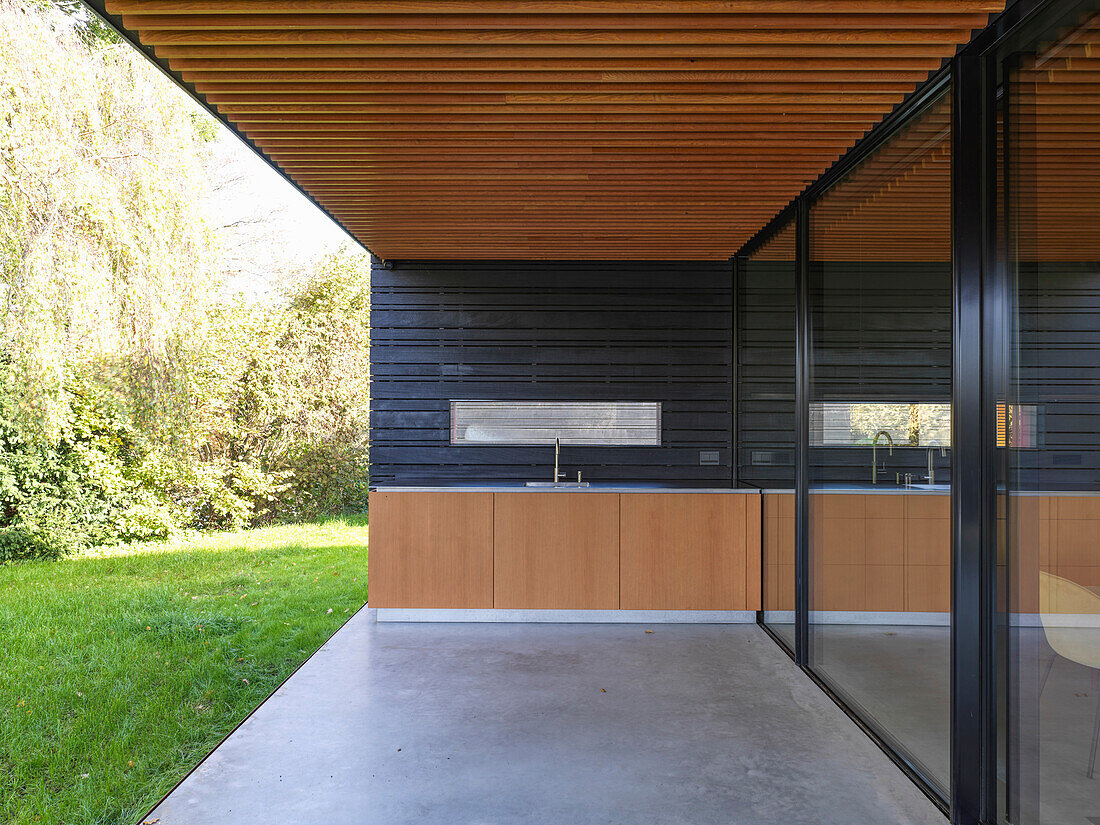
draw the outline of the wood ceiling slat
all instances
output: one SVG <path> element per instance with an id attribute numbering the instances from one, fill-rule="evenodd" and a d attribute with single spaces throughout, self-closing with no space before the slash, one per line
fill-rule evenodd
<path id="1" fill-rule="evenodd" d="M 735 145 L 728 141 L 739 141 L 753 147 L 785 138 L 788 145 L 817 145 L 834 146 L 838 136 L 859 137 L 855 131 L 837 134 L 836 130 L 810 133 L 799 132 L 793 137 L 783 134 L 730 131 L 718 131 L 678 133 L 674 130 L 663 130 L 657 134 L 624 130 L 610 137 L 601 131 L 549 132 L 532 131 L 528 132 L 449 132 L 426 139 L 422 132 L 414 131 L 387 130 L 373 133 L 330 134 L 322 137 L 280 136 L 263 135 L 252 138 L 258 146 L 280 146 L 322 150 L 327 147 L 341 150 L 397 141 L 411 140 L 459 145 L 466 141 L 472 141 L 474 145 L 510 147 L 513 143 L 552 141 L 559 145 L 576 145 L 585 146 L 616 145 L 659 146 L 675 141 L 689 145 L 703 145 L 709 141 L 720 141 L 723 146 Z M 1067 139 L 1077 139 L 1071 133 Z"/>
<path id="2" fill-rule="evenodd" d="M 394 102 L 380 101 L 376 104 L 288 103 L 227 103 L 217 106 L 218 110 L 228 114 L 271 115 L 293 115 L 303 113 L 329 114 L 334 117 L 408 112 L 424 114 L 520 113 L 524 114 L 554 111 L 593 113 L 621 111 L 634 113 L 655 112 L 694 114 L 698 112 L 721 113 L 784 113 L 794 111 L 815 114 L 829 114 L 841 103 L 846 111 L 872 116 L 889 111 L 895 100 L 877 101 L 840 100 L 828 95 L 825 101 L 800 101 L 785 99 L 756 101 L 749 99 L 728 100 L 723 103 L 697 101 L 693 102 L 619 100 L 585 101 L 542 101 L 543 106 L 529 102 L 505 106 L 505 102 L 436 104 L 424 102 Z M 559 104 L 552 110 L 547 105 Z"/>
<path id="3" fill-rule="evenodd" d="M 234 32 L 285 31 L 300 33 L 307 39 L 328 28 L 342 33 L 421 30 L 427 24 L 433 33 L 460 32 L 563 30 L 567 32 L 652 30 L 657 31 L 709 31 L 744 32 L 756 30 L 796 31 L 801 30 L 948 30 L 971 29 L 984 25 L 988 14 L 941 12 L 936 14 L 918 13 L 835 13 L 819 14 L 803 12 L 780 14 L 739 13 L 729 14 L 655 14 L 651 13 L 570 15 L 562 14 L 529 15 L 514 13 L 403 15 L 365 12 L 350 18 L 344 15 L 286 14 L 205 16 L 201 15 L 125 15 L 123 21 L 127 28 L 144 32 L 176 30 L 189 33 L 214 30 Z"/>
<path id="4" fill-rule="evenodd" d="M 389 14 L 483 13 L 504 7 L 519 14 L 603 14 L 632 15 L 659 12 L 700 13 L 836 13 L 872 12 L 878 14 L 905 13 L 998 12 L 1004 5 L 996 0 L 509 0 L 371 0 L 367 3 L 362 0 L 320 0 L 306 4 L 298 0 L 239 0 L 232 2 L 213 0 L 107 0 L 107 10 L 116 15 L 139 14 L 192 15 L 233 14 L 257 12 L 280 13 L 299 13 L 303 12 L 363 14 L 367 10 Z"/>
<path id="5" fill-rule="evenodd" d="M 939 66 L 935 58 L 882 59 L 825 58 L 639 58 L 618 59 L 550 58 L 532 58 L 520 63 L 510 58 L 409 58 L 399 63 L 387 58 L 300 59 L 244 58 L 235 60 L 204 58 L 173 58 L 170 64 L 190 81 L 214 80 L 239 81 L 324 80 L 328 82 L 357 78 L 433 76 L 477 79 L 478 75 L 509 77 L 520 75 L 586 73 L 605 78 L 647 77 L 651 74 L 699 76 L 708 73 L 723 73 L 737 79 L 792 73 L 822 75 L 851 72 L 861 75 L 883 72 L 887 74 L 924 73 Z"/>
<path id="6" fill-rule="evenodd" d="M 594 258 L 725 258 L 875 124 L 1002 7 L 996 0 L 363 0 L 106 0 L 107 9 L 279 166 L 375 252 L 387 257 Z M 1032 142 L 1041 159 L 1097 142 L 1089 136 L 1100 115 L 1084 105 L 1065 129 Z M 1019 102 L 1019 111 L 1068 114 L 1100 79 L 1100 63 L 1090 63 L 1092 72 L 1075 75 L 1073 92 Z M 943 221 L 931 211 L 940 179 L 903 175 L 913 218 Z M 1087 43 L 1060 43 L 1059 58 L 1047 60 L 1036 79 L 1090 58 Z M 872 189 L 862 209 L 891 225 Z M 913 239 L 914 250 L 931 255 L 932 244 Z M 900 238 L 916 234 L 909 226 L 896 227 Z M 1071 185 L 1085 190 L 1093 181 L 1081 178 Z"/>
<path id="7" fill-rule="evenodd" d="M 956 44 L 858 43 L 774 43 L 677 44 L 655 43 L 642 45 L 611 43 L 495 43 L 491 44 L 423 43 L 302 44 L 298 43 L 260 44 L 181 45 L 161 44 L 153 46 L 158 57 L 215 58 L 224 61 L 247 59 L 317 58 L 322 59 L 367 58 L 412 61 L 427 59 L 522 59 L 525 63 L 514 63 L 516 68 L 525 68 L 529 59 L 561 60 L 576 59 L 684 59 L 695 60 L 740 58 L 787 59 L 825 58 L 874 59 L 908 58 L 913 59 L 946 58 L 955 51 Z"/>
<path id="8" fill-rule="evenodd" d="M 696 112 L 689 121 L 675 113 L 654 110 L 643 112 L 566 112 L 541 110 L 525 113 L 516 113 L 510 109 L 471 114 L 452 113 L 444 120 L 416 113 L 363 114 L 338 118 L 323 114 L 303 113 L 274 120 L 262 117 L 250 118 L 227 118 L 242 126 L 263 131 L 276 129 L 316 131 L 377 128 L 386 124 L 416 125 L 434 130 L 454 125 L 469 128 L 507 127 L 537 125 L 541 128 L 553 128 L 556 123 L 571 129 L 573 124 L 591 125 L 631 124 L 641 128 L 665 125 L 689 128 L 697 124 L 703 126 L 725 125 L 738 126 L 743 125 L 766 126 L 773 122 L 779 131 L 797 125 L 811 127 L 830 125 L 845 128 L 866 125 L 867 113 L 847 110 L 818 115 L 795 112 L 773 112 L 765 114 L 736 112 L 716 113 Z"/>
<path id="9" fill-rule="evenodd" d="M 316 91 L 388 87 L 394 84 L 436 86 L 443 89 L 452 84 L 493 84 L 501 86 L 520 86 L 550 84 L 634 84 L 638 85 L 661 84 L 763 83 L 804 84 L 807 80 L 819 84 L 905 83 L 907 89 L 927 76 L 927 71 L 849 70 L 842 71 L 773 71 L 765 72 L 659 71 L 611 72 L 580 71 L 498 72 L 288 72 L 275 74 L 259 72 L 180 72 L 188 83 L 201 83 L 207 91 L 224 91 L 246 85 L 254 90 Z"/>
<path id="10" fill-rule="evenodd" d="M 792 156 L 813 158 L 819 155 L 835 156 L 835 150 L 827 143 L 808 141 L 800 145 L 786 145 L 757 151 L 759 145 L 753 142 L 721 141 L 698 142 L 669 140 L 656 143 L 659 148 L 682 148 L 693 147 L 738 149 L 743 150 L 740 156 L 747 161 L 751 160 L 782 157 L 789 161 Z M 363 147 L 349 147 L 345 149 L 332 149 L 320 154 L 314 149 L 307 147 L 285 146 L 269 146 L 272 155 L 287 158 L 293 156 L 320 157 L 344 160 L 354 158 L 370 160 L 389 151 L 407 148 L 405 142 L 395 141 L 382 143 L 371 147 L 372 152 L 366 152 Z M 451 149 L 461 152 L 471 149 L 484 150 L 477 153 L 495 155 L 496 146 L 488 146 L 475 142 L 456 142 L 438 146 L 439 151 Z M 598 145 L 620 149 L 629 149 L 640 144 L 629 141 L 616 141 L 609 139 Z M 539 149 L 539 143 L 516 143 L 513 147 L 530 151 Z M 428 142 L 415 142 L 414 146 L 424 151 L 437 148 Z"/>
<path id="11" fill-rule="evenodd" d="M 299 98 L 340 102 L 352 95 L 398 94 L 407 95 L 444 94 L 455 100 L 465 95 L 503 94 L 560 93 L 689 94 L 756 93 L 802 93 L 807 83 L 777 79 L 768 81 L 738 82 L 685 80 L 678 82 L 559 81 L 472 81 L 452 83 L 391 81 L 368 83 L 348 81 L 333 85 L 309 83 L 261 83 L 249 84 L 210 82 L 203 83 L 204 94 L 236 95 L 257 100 Z M 856 86 L 868 94 L 904 94 L 912 88 L 915 79 L 874 78 L 857 84 L 848 78 L 836 78 L 830 83 L 814 84 L 819 88 L 830 91 L 835 83 L 843 88 Z"/>
<path id="12" fill-rule="evenodd" d="M 573 123 L 545 123 L 524 124 L 494 123 L 484 124 L 452 123 L 434 130 L 440 138 L 449 135 L 457 137 L 496 139 L 524 137 L 550 140 L 578 138 L 586 139 L 607 134 L 600 124 Z M 760 123 L 722 123 L 686 124 L 624 122 L 615 133 L 618 137 L 658 133 L 665 135 L 724 135 L 758 139 L 774 139 L 788 132 L 800 135 L 806 132 L 806 124 L 783 124 L 781 128 L 760 130 Z M 407 123 L 391 122 L 372 124 L 335 124 L 338 128 L 323 130 L 311 128 L 303 130 L 283 127 L 249 129 L 248 134 L 251 139 L 288 140 L 333 142 L 405 133 L 423 137 L 423 130 L 416 128 L 417 122 Z M 814 127 L 814 132 L 837 138 L 859 136 L 863 132 L 852 124 L 821 122 Z M 1087 130 L 1091 125 L 1082 124 L 1078 129 Z"/>
<path id="13" fill-rule="evenodd" d="M 341 45 L 348 44 L 571 44 L 582 43 L 598 45 L 638 44 L 643 45 L 666 44 L 764 44 L 841 43 L 849 45 L 928 44 L 955 44 L 967 38 L 971 27 L 915 29 L 886 28 L 878 29 L 761 29 L 639 30 L 623 29 L 601 30 L 552 29 L 452 30 L 421 29 L 379 30 L 370 29 L 220 30 L 141 30 L 141 41 L 149 45 L 192 45 L 225 46 L 241 44 Z"/>
<path id="14" fill-rule="evenodd" d="M 773 160 L 735 159 L 724 162 L 706 159 L 706 154 L 693 164 L 689 162 L 696 154 L 682 151 L 670 150 L 639 155 L 631 150 L 611 150 L 606 154 L 593 154 L 558 152 L 532 153 L 525 150 L 516 150 L 512 152 L 495 152 L 474 156 L 459 149 L 452 152 L 431 152 L 423 151 L 373 156 L 366 160 L 341 158 L 323 159 L 306 158 L 287 160 L 283 168 L 289 172 L 327 171 L 341 176 L 355 170 L 368 169 L 382 163 L 422 162 L 429 161 L 450 166 L 463 162 L 473 165 L 491 164 L 498 165 L 513 162 L 543 162 L 560 166 L 564 163 L 582 168 L 584 164 L 623 163 L 638 163 L 643 160 L 648 166 L 663 161 L 678 168 L 689 168 L 693 165 L 708 168 L 734 169 L 747 174 L 753 172 L 772 174 L 779 170 L 798 171 L 811 168 L 806 162 L 796 167 L 789 157 Z"/>
<path id="15" fill-rule="evenodd" d="M 702 97 L 723 99 L 728 96 L 763 95 L 784 98 L 791 96 L 794 100 L 837 101 L 860 100 L 880 95 L 902 97 L 913 84 L 900 81 L 862 84 L 858 95 L 845 90 L 849 87 L 822 83 L 818 96 L 810 97 L 804 92 L 805 84 L 794 83 L 628 84 L 605 83 L 601 84 L 466 84 L 456 87 L 452 84 L 396 84 L 374 85 L 343 84 L 336 90 L 315 91 L 308 87 L 280 85 L 243 88 L 236 84 L 212 84 L 204 93 L 210 102 L 284 102 L 299 103 L 325 102 L 343 104 L 369 102 L 394 96 L 414 102 L 462 101 L 467 99 L 478 102 L 486 98 L 515 102 L 540 101 L 550 98 L 557 103 L 557 97 L 638 100 L 695 100 Z"/>
<path id="16" fill-rule="evenodd" d="M 553 92 L 531 93 L 466 92 L 454 94 L 397 92 L 357 93 L 341 95 L 286 93 L 263 94 L 244 92 L 205 94 L 211 104 L 235 104 L 239 107 L 254 104 L 267 106 L 304 107 L 311 111 L 316 106 L 359 107 L 403 101 L 409 105 L 427 105 L 453 102 L 457 105 L 493 103 L 500 104 L 680 104 L 832 104 L 865 103 L 880 105 L 884 97 L 889 102 L 901 99 L 904 94 L 893 90 L 877 91 L 872 89 L 855 92 L 840 91 L 832 92 L 751 92 L 713 93 L 665 92 Z"/>
<path id="17" fill-rule="evenodd" d="M 833 158 L 838 154 L 829 147 L 824 149 L 818 148 L 812 151 L 794 147 L 774 147 L 766 151 L 750 149 L 747 152 L 743 146 L 740 153 L 730 153 L 732 161 L 741 160 L 747 163 L 783 160 L 789 164 L 808 165 L 820 160 Z M 378 156 L 379 152 L 372 153 L 360 152 L 349 152 L 344 154 L 329 156 L 333 162 L 342 161 L 346 163 L 369 161 Z M 386 153 L 393 155 L 408 154 L 421 154 L 425 147 L 415 147 L 393 146 L 384 148 Z M 468 153 L 472 155 L 480 154 L 497 155 L 494 148 L 476 147 L 454 147 L 457 154 Z M 269 154 L 274 158 L 292 160 L 302 154 L 274 148 Z M 533 153 L 538 147 L 534 145 L 518 147 Z"/>

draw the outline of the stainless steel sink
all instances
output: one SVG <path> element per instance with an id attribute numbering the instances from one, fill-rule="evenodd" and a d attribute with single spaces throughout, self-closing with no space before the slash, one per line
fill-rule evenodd
<path id="1" fill-rule="evenodd" d="M 524 486 L 528 487 L 551 488 L 589 488 L 590 482 L 574 482 L 560 481 L 556 482 L 550 481 L 527 481 Z"/>

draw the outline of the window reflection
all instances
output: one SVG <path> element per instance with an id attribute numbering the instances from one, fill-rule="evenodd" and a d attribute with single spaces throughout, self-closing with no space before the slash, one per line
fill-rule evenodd
<path id="1" fill-rule="evenodd" d="M 887 434 L 891 446 L 926 447 L 950 447 L 951 425 L 951 403 L 891 402 L 855 402 L 829 401 L 811 403 L 809 420 L 811 444 L 817 446 L 868 446 L 873 444 L 876 436 Z"/>
<path id="2" fill-rule="evenodd" d="M 794 478 L 795 352 L 795 226 L 793 220 L 782 227 L 738 267 L 738 417 L 739 481 L 764 488 L 762 501 L 763 591 L 764 621 L 793 651 L 795 647 L 794 602 L 795 561 Z"/>
<path id="3" fill-rule="evenodd" d="M 811 329 L 810 386 L 810 659 L 813 670 L 934 787 L 946 794 L 949 774 L 950 434 L 952 285 L 950 229 L 950 97 L 945 92 L 903 125 L 872 154 L 810 206 L 809 304 Z"/>
<path id="4" fill-rule="evenodd" d="M 1100 420 L 1100 110 L 1095 54 L 1100 26 L 1096 3 L 1088 3 L 1045 32 L 1027 31 L 1002 50 L 1001 143 L 999 178 L 1004 208 L 1000 227 L 1001 245 L 1007 264 L 1010 326 L 1007 397 L 998 405 L 998 446 L 1003 447 L 1007 475 L 1000 503 L 1001 559 L 999 582 L 1006 640 L 1000 662 L 1007 709 L 1003 733 L 1008 746 L 1001 756 L 1002 820 L 1020 824 L 1100 822 L 1100 776 L 1096 765 L 1100 726 Z"/>

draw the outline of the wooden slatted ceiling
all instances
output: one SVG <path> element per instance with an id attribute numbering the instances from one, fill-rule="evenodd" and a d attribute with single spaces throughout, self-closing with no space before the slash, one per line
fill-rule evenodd
<path id="1" fill-rule="evenodd" d="M 105 8 L 164 60 L 375 253 L 389 259 L 725 259 L 921 82 L 1004 5 L 1000 0 L 348 0 L 106 0 Z"/>

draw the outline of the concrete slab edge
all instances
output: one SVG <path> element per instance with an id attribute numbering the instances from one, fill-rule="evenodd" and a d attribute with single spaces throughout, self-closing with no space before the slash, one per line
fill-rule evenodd
<path id="1" fill-rule="evenodd" d="M 661 610 L 577 610 L 537 609 L 449 609 L 427 608 L 378 608 L 373 611 L 379 623 L 393 622 L 550 623 L 624 623 L 664 624 L 683 623 L 740 624 L 756 622 L 755 611 Z"/>

